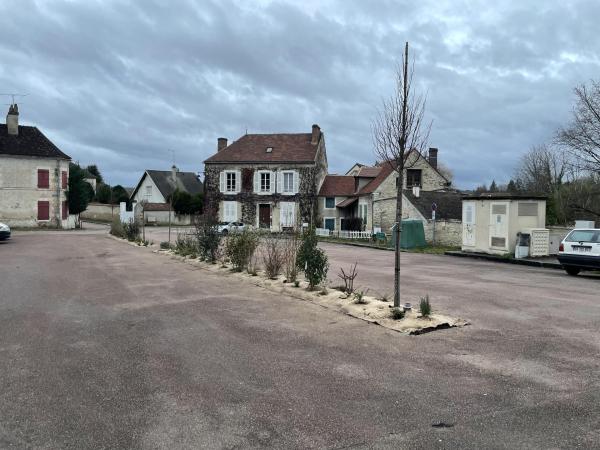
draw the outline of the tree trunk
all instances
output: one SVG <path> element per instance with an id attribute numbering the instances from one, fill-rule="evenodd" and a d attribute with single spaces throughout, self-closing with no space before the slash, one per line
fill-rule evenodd
<path id="1" fill-rule="evenodd" d="M 400 282 L 401 244 L 402 222 L 402 213 L 403 203 L 402 199 L 403 193 L 403 163 L 401 168 L 399 167 L 397 188 L 396 207 L 396 215 L 395 219 L 396 223 L 395 242 L 395 261 L 394 284 L 394 307 L 399 307 L 400 305 L 401 292 L 400 287 Z"/>

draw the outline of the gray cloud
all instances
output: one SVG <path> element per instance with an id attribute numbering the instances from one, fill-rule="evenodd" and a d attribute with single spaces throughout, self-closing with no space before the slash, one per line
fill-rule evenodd
<path id="1" fill-rule="evenodd" d="M 600 43 L 595 37 L 600 5 L 595 1 L 527 2 L 500 1 L 493 5 L 483 1 L 333 1 L 282 2 L 132 0 L 128 1 L 6 0 L 0 4 L 0 92 L 29 92 L 21 107 L 21 121 L 37 125 L 67 153 L 84 164 L 98 163 L 109 182 L 133 185 L 145 168 L 168 168 L 171 163 L 170 149 L 176 151 L 176 162 L 183 170 L 202 171 L 202 161 L 214 151 L 218 135 L 234 139 L 246 132 L 308 132 L 312 123 L 319 123 L 326 134 L 331 172 L 344 172 L 354 161 L 373 162 L 370 123 L 383 97 L 392 93 L 394 68 L 406 39 L 412 44 L 418 86 L 428 94 L 428 115 L 434 121 L 429 144 L 440 148 L 440 159 L 455 172 L 457 186 L 469 187 L 481 182 L 506 181 L 520 155 L 532 145 L 550 139 L 555 129 L 569 118 L 574 86 L 598 75 Z"/>

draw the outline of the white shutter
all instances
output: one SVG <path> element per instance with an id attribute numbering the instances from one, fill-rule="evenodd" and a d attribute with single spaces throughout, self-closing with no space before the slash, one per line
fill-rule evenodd
<path id="1" fill-rule="evenodd" d="M 231 221 L 236 222 L 238 221 L 238 203 L 237 201 L 233 201 L 232 203 L 231 201 L 231 217 L 232 217 Z"/>
<path id="2" fill-rule="evenodd" d="M 275 171 L 271 171 L 270 174 L 271 179 L 270 180 L 270 193 L 274 193 L 275 191 L 277 179 L 277 172 Z"/>
<path id="3" fill-rule="evenodd" d="M 260 184 L 259 186 L 260 181 L 260 177 L 259 172 L 255 170 L 253 178 L 254 178 L 254 193 L 259 193 L 260 191 Z"/>
<path id="4" fill-rule="evenodd" d="M 220 188 L 220 192 L 225 192 L 225 172 L 223 171 L 222 170 L 219 174 L 220 179 L 219 182 Z"/>
<path id="5" fill-rule="evenodd" d="M 283 193 L 283 186 L 284 176 L 285 172 L 277 172 L 277 193 Z"/>
<path id="6" fill-rule="evenodd" d="M 286 215 L 287 203 L 285 202 L 281 202 L 279 203 L 280 209 L 280 227 L 285 227 L 287 226 L 286 219 Z"/>
<path id="7" fill-rule="evenodd" d="M 299 187 L 299 175 L 298 171 L 294 171 L 292 172 L 293 176 L 293 193 L 296 194 L 298 193 Z"/>
<path id="8" fill-rule="evenodd" d="M 241 177 L 241 171 L 237 170 L 238 171 L 235 171 L 236 182 L 236 186 L 235 191 L 237 193 L 241 192 L 241 186 L 242 182 Z"/>

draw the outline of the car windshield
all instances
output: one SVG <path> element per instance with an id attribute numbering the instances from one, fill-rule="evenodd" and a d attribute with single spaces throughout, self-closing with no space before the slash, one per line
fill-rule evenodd
<path id="1" fill-rule="evenodd" d="M 220 222 L 219 224 L 220 226 L 224 226 L 229 225 L 229 222 Z"/>
<path id="2" fill-rule="evenodd" d="M 600 243 L 600 230 L 575 230 L 570 233 L 566 239 L 566 241 L 571 242 L 581 242 Z"/>

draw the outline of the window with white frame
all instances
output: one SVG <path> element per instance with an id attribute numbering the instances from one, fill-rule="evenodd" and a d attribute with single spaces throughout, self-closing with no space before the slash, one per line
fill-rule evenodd
<path id="1" fill-rule="evenodd" d="M 335 197 L 326 197 L 325 200 L 325 208 L 328 209 L 334 209 L 335 207 Z"/>
<path id="2" fill-rule="evenodd" d="M 228 222 L 237 222 L 237 211 L 238 209 L 236 201 L 223 201 L 223 221 Z"/>
<path id="3" fill-rule="evenodd" d="M 230 171 L 232 172 L 226 172 L 225 175 L 225 188 L 226 192 L 237 192 L 237 176 L 236 172 Z"/>
<path id="4" fill-rule="evenodd" d="M 295 202 L 280 202 L 280 223 L 281 227 L 293 227 L 295 223 Z"/>
<path id="5" fill-rule="evenodd" d="M 359 204 L 359 216 L 362 220 L 362 225 L 366 227 L 368 215 L 368 204 L 366 203 L 362 203 L 364 204 Z"/>
<path id="6" fill-rule="evenodd" d="M 294 172 L 283 172 L 283 193 L 294 193 Z"/>
<path id="7" fill-rule="evenodd" d="M 146 191 L 145 196 L 147 201 L 151 201 L 150 200 L 152 196 L 152 187 L 151 185 L 147 185 L 146 187 Z"/>
<path id="8" fill-rule="evenodd" d="M 271 173 L 269 172 L 261 172 L 260 175 L 260 192 L 270 192 L 271 190 Z"/>

